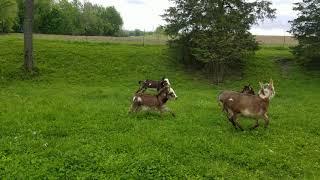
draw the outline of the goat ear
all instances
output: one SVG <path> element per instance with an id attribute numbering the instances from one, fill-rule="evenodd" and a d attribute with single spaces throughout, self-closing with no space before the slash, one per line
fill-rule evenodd
<path id="1" fill-rule="evenodd" d="M 263 88 L 263 83 L 261 82 L 259 82 L 260 87 Z"/>
<path id="2" fill-rule="evenodd" d="M 269 83 L 272 87 L 273 85 L 273 80 L 271 78 Z"/>

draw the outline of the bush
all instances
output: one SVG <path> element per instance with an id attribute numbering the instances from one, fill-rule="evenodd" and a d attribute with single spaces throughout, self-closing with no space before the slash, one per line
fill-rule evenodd
<path id="1" fill-rule="evenodd" d="M 320 64 L 320 27 L 320 2 L 317 0 L 303 0 L 303 2 L 295 3 L 295 7 L 293 8 L 295 11 L 299 11 L 299 16 L 295 20 L 291 21 L 291 29 L 289 32 L 293 34 L 295 38 L 299 41 L 299 45 L 293 48 L 292 47 L 293 53 L 301 63 L 306 65 L 309 64 L 316 64 L 314 63 Z"/>

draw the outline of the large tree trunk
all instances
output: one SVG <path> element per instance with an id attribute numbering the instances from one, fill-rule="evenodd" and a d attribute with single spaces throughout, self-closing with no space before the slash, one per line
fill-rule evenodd
<path id="1" fill-rule="evenodd" d="M 25 0 L 25 10 L 24 29 L 24 69 L 32 73 L 34 65 L 33 56 L 33 39 L 32 35 L 33 19 L 33 14 L 34 4 L 33 0 Z"/>

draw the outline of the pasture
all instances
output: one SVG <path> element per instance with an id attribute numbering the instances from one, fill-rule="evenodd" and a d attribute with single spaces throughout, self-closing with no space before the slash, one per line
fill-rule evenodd
<path id="1" fill-rule="evenodd" d="M 320 77 L 318 72 L 309 73 L 295 65 L 288 47 L 263 47 L 247 62 L 242 80 L 229 80 L 219 85 L 214 85 L 195 72 L 187 71 L 175 62 L 165 45 L 138 45 L 121 43 L 66 41 L 35 37 L 34 49 L 37 66 L 40 70 L 38 74 L 26 77 L 21 70 L 23 58 L 23 41 L 20 35 L 1 35 L 0 41 L 0 177 L 11 179 L 35 178 L 40 179 L 80 178 L 101 179 L 106 177 L 114 179 L 135 179 L 186 178 L 190 179 L 215 178 L 238 179 L 289 179 L 293 178 L 318 179 L 320 175 L 320 104 Z M 247 130 L 254 122 L 243 117 L 239 122 L 246 128 L 243 132 L 235 130 L 222 112 L 217 102 L 217 94 L 225 89 L 235 90 L 239 91 L 245 84 L 250 83 L 257 92 L 259 81 L 268 81 L 272 77 L 274 81 L 276 95 L 271 101 L 269 112 L 270 124 L 268 129 L 260 127 L 252 131 Z M 138 90 L 138 81 L 145 79 L 158 79 L 164 75 L 168 78 L 180 99 L 168 102 L 168 107 L 177 114 L 175 118 L 168 114 L 161 116 L 154 112 L 144 112 L 134 115 L 127 115 L 134 91 Z"/>

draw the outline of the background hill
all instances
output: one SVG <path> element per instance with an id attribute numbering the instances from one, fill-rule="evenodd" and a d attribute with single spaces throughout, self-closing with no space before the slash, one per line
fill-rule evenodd
<path id="1" fill-rule="evenodd" d="M 123 43 L 64 41 L 35 37 L 35 57 L 40 74 L 27 79 L 21 71 L 23 56 L 23 41 L 19 35 L 2 35 L 0 39 L 0 171 L 1 177 L 60 178 L 102 178 L 106 176 L 113 178 L 133 178 L 137 179 L 158 178 L 256 178 L 315 178 L 320 176 L 319 98 L 320 80 L 318 73 L 308 73 L 296 66 L 287 47 L 263 47 L 246 65 L 244 75 L 240 80 L 230 80 L 218 86 L 211 84 L 200 75 L 186 71 L 176 63 L 164 45 L 149 45 L 145 46 Z M 216 97 L 221 90 L 228 89 L 239 90 L 247 83 L 252 84 L 257 92 L 258 81 L 268 81 L 271 77 L 275 82 L 276 97 L 271 101 L 269 115 L 271 124 L 267 130 L 261 127 L 254 131 L 235 131 L 217 105 Z M 168 77 L 180 99 L 169 102 L 168 106 L 177 114 L 176 119 L 167 114 L 162 117 L 155 113 L 141 113 L 134 115 L 127 114 L 133 94 L 138 88 L 138 80 L 147 79 L 160 79 L 164 74 Z M 254 122 L 242 118 L 240 122 L 247 128 Z"/>

